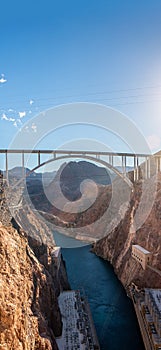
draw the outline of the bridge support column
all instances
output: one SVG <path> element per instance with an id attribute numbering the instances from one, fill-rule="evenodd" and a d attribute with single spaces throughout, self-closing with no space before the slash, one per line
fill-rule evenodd
<path id="1" fill-rule="evenodd" d="M 56 159 L 56 152 L 53 152 L 53 158 Z"/>
<path id="2" fill-rule="evenodd" d="M 140 158 L 136 157 L 136 167 L 137 165 L 136 172 L 136 178 L 138 182 L 139 179 L 139 159 Z"/>
<path id="3" fill-rule="evenodd" d="M 138 156 L 134 155 L 134 182 L 139 180 L 139 161 Z"/>
<path id="4" fill-rule="evenodd" d="M 145 178 L 148 179 L 150 178 L 151 174 L 150 168 L 151 169 L 150 159 L 151 158 L 147 157 L 145 163 L 146 167 L 146 171 Z"/>
<path id="5" fill-rule="evenodd" d="M 8 153 L 6 149 L 5 156 L 6 160 L 5 158 L 6 166 L 6 178 L 7 184 L 9 180 L 8 171 Z"/>
<path id="6" fill-rule="evenodd" d="M 42 164 L 41 163 L 40 154 L 41 154 L 39 150 L 38 155 L 38 165 Z"/>
<path id="7" fill-rule="evenodd" d="M 109 164 L 113 166 L 113 162 L 114 164 L 113 159 L 113 155 L 109 155 Z"/>
<path id="8" fill-rule="evenodd" d="M 127 164 L 127 160 L 126 155 L 124 160 L 125 170 L 125 175 L 127 171 L 126 170 Z"/>
<path id="9" fill-rule="evenodd" d="M 144 174 L 144 178 L 147 179 L 148 177 L 148 160 L 146 156 L 145 163 L 145 167 Z"/>
<path id="10" fill-rule="evenodd" d="M 134 156 L 134 183 L 136 180 L 136 156 Z"/>
<path id="11" fill-rule="evenodd" d="M 156 160 L 156 173 L 160 172 L 161 168 L 160 170 L 160 157 L 157 157 Z"/>
<path id="12" fill-rule="evenodd" d="M 151 175 L 151 164 L 150 159 L 149 157 L 147 162 L 148 162 L 147 166 L 148 164 L 148 170 L 147 168 L 148 174 L 148 179 L 150 179 Z"/>
<path id="13" fill-rule="evenodd" d="M 24 160 L 24 152 L 22 152 L 22 176 L 23 180 L 25 177 L 25 173 Z"/>
<path id="14" fill-rule="evenodd" d="M 122 156 L 122 170 L 124 175 L 126 176 L 126 156 Z"/>
<path id="15" fill-rule="evenodd" d="M 161 159 L 161 158 L 158 158 L 158 169 L 159 173 L 161 169 L 160 167 L 160 165 L 161 161 L 160 163 Z"/>

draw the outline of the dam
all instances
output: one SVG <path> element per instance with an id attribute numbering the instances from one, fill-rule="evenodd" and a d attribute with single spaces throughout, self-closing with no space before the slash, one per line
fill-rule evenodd
<path id="1" fill-rule="evenodd" d="M 100 350 L 100 348 L 95 329 L 90 310 L 88 303 L 85 297 L 81 295 L 79 290 L 73 291 L 75 290 L 70 290 L 61 293 L 58 298 L 59 306 L 61 311 L 63 326 L 62 336 L 56 339 L 59 350 Z"/>

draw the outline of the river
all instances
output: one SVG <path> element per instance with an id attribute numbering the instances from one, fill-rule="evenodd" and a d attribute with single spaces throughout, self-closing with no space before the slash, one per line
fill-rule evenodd
<path id="1" fill-rule="evenodd" d="M 127 296 L 123 287 L 115 274 L 113 269 L 109 262 L 105 261 L 94 254 L 90 252 L 91 245 L 84 246 L 81 241 L 81 243 L 56 232 L 54 232 L 54 237 L 57 245 L 66 248 L 62 248 L 62 254 L 65 261 L 69 280 L 72 289 L 78 289 L 83 288 L 88 298 L 101 349 L 102 350 L 144 350 L 144 346 L 141 337 L 136 317 L 131 300 Z"/>

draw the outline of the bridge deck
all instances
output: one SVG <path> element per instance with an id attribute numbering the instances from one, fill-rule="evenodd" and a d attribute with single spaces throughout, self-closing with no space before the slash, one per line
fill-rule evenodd
<path id="1" fill-rule="evenodd" d="M 10 154 L 8 153 L 15 154 L 13 153 L 22 154 L 22 153 L 29 154 L 31 153 L 36 154 L 40 154 L 38 153 L 45 154 L 55 154 L 53 153 L 62 154 L 67 154 L 80 155 L 84 154 L 95 155 L 109 156 L 109 155 L 113 156 L 117 156 L 136 157 L 147 157 L 152 156 L 151 154 L 141 153 L 136 154 L 132 153 L 120 152 L 114 152 L 96 151 L 81 151 L 73 150 L 75 151 L 67 150 L 59 150 L 61 149 L 55 150 L 48 150 L 22 149 L 0 149 L 0 153 L 4 154 L 6 153 Z"/>

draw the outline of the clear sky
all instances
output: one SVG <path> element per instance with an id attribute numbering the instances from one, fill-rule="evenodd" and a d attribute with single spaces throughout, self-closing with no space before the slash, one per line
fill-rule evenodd
<path id="1" fill-rule="evenodd" d="M 161 0 L 155 0 L 79 0 L 75 1 L 69 0 L 31 0 L 6 0 L 0 3 L 0 40 L 1 44 L 0 67 L 0 148 L 7 148 L 11 142 L 18 129 L 40 112 L 60 104 L 82 101 L 100 103 L 115 108 L 128 116 L 137 126 L 148 141 L 153 152 L 161 148 Z M 34 120 L 28 133 L 37 133 L 36 127 Z M 45 144 L 47 148 L 52 145 Z"/>

